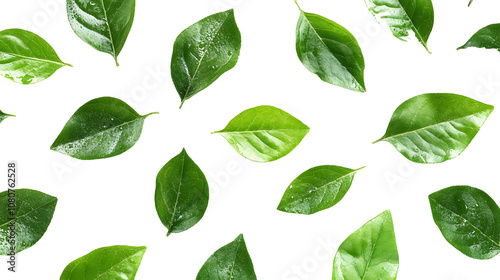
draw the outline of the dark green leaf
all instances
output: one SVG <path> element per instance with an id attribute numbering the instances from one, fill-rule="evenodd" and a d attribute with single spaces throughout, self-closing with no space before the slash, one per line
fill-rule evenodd
<path id="1" fill-rule="evenodd" d="M 456 49 L 465 49 L 471 47 L 491 49 L 495 49 L 500 51 L 500 24 L 492 24 L 485 27 L 481 29 L 477 32 L 462 46 Z"/>
<path id="2" fill-rule="evenodd" d="M 244 111 L 231 120 L 227 126 L 222 130 L 213 133 L 220 133 L 238 153 L 250 160 L 258 162 L 268 162 L 276 160 L 290 153 L 302 140 L 309 131 L 309 127 L 291 115 L 275 107 L 265 105 L 252 108 Z"/>
<path id="3" fill-rule="evenodd" d="M 414 33 L 416 37 L 426 49 L 430 53 L 427 46 L 427 42 L 432 30 L 434 21 L 434 12 L 431 0 L 365 0 L 366 4 L 373 15 L 382 19 L 384 19 L 395 37 L 404 41 L 408 38 L 411 30 Z"/>
<path id="4" fill-rule="evenodd" d="M 328 83 L 350 89 L 362 92 L 366 91 L 364 80 L 364 71 L 365 67 L 363 55 L 356 39 L 349 31 L 340 25 L 328 19 L 318 15 L 301 11 L 296 32 L 296 49 L 298 57 L 306 68 L 311 72 L 319 76 L 320 79 Z"/>
<path id="5" fill-rule="evenodd" d="M 312 214 L 329 208 L 335 205 L 342 199 L 349 189 L 355 174 L 359 170 L 354 170 L 338 166 L 328 165 L 311 168 L 304 172 L 293 181 L 287 189 L 278 207 L 278 210 L 291 213 L 306 214 Z"/>
<path id="6" fill-rule="evenodd" d="M 182 103 L 207 87 L 217 80 L 220 76 L 235 66 L 239 57 L 241 46 L 241 37 L 240 32 L 236 24 L 233 9 L 227 11 L 218 13 L 207 17 L 192 25 L 179 34 L 174 44 L 173 53 L 171 63 L 171 73 L 173 81 L 180 97 Z"/>
<path id="7" fill-rule="evenodd" d="M 0 110 L 0 123 L 4 120 L 9 117 L 15 117 L 15 115 L 7 114 L 3 112 Z"/>
<path id="8" fill-rule="evenodd" d="M 429 199 L 434 220 L 436 224 L 447 241 L 458 250 L 469 257 L 477 259 L 490 259 L 500 253 L 500 209 L 490 196 L 481 190 L 468 186 L 455 186 L 441 190 L 430 195 Z"/>
<path id="9" fill-rule="evenodd" d="M 69 264 L 62 273 L 60 280 L 134 280 L 138 270 L 144 254 L 147 248 L 145 247 L 119 246 L 111 246 L 97 249 L 84 256 L 80 257 Z"/>
<path id="10" fill-rule="evenodd" d="M 397 150 L 411 161 L 419 163 L 440 163 L 456 157 L 463 152 L 478 132 L 492 111 L 494 107 L 461 95 L 446 93 L 432 93 L 416 96 L 406 101 L 397 108 L 392 117 L 385 135 L 379 141 L 383 140 L 392 144 Z"/>
<path id="11" fill-rule="evenodd" d="M 387 280 L 395 280 L 399 267 L 399 258 L 393 224 L 391 212 L 387 210 L 367 223 L 347 238 L 340 246 L 335 256 L 333 267 L 333 280 L 376 280 L 380 279 Z"/>
<path id="12" fill-rule="evenodd" d="M 157 212 L 161 221 L 168 230 L 167 236 L 172 233 L 177 233 L 182 232 L 192 227 L 200 221 L 204 214 L 207 208 L 209 199 L 209 190 L 208 183 L 205 176 L 201 170 L 183 149 L 181 153 L 169 161 L 159 172 L 156 179 L 155 203 Z"/>
<path id="13" fill-rule="evenodd" d="M 0 32 L 0 74 L 5 77 L 19 84 L 33 84 L 45 80 L 61 67 L 70 65 L 62 62 L 54 50 L 44 39 L 33 33 L 25 30 L 17 29 L 9 29 Z"/>
<path id="14" fill-rule="evenodd" d="M 57 198 L 35 190 L 27 189 L 16 189 L 15 192 L 11 190 L 0 193 L 0 255 L 5 255 L 9 254 L 12 240 L 9 236 L 11 231 L 15 232 L 15 253 L 18 253 L 32 246 L 40 240 L 45 233 L 52 219 L 57 202 Z M 15 207 L 12 207 L 13 199 L 15 199 Z"/>
<path id="15" fill-rule="evenodd" d="M 135 11 L 135 0 L 67 0 L 67 11 L 70 24 L 75 33 L 84 41 L 99 51 L 107 53 L 113 56 L 118 67 L 117 58 L 123 47 L 130 31 L 133 23 Z"/>
<path id="16" fill-rule="evenodd" d="M 209 257 L 198 273 L 196 280 L 256 280 L 257 278 L 255 274 L 251 258 L 247 250 L 243 235 L 239 235 L 234 241 L 222 247 Z"/>
<path id="17" fill-rule="evenodd" d="M 138 140 L 142 131 L 144 119 L 155 112 L 147 115 L 141 116 L 132 108 L 121 100 L 111 97 L 101 97 L 88 102 L 78 109 L 66 124 L 62 131 L 52 145 L 51 149 L 78 159 L 87 160 L 100 159 L 112 157 L 120 154 L 133 147 Z"/>

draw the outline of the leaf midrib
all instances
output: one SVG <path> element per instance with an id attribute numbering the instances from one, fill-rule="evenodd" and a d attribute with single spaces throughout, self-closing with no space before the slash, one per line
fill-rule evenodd
<path id="1" fill-rule="evenodd" d="M 305 130 L 303 131 L 308 131 L 311 129 L 305 128 L 302 128 L 298 129 L 279 129 L 261 130 L 256 130 L 238 131 L 223 131 L 225 130 L 217 131 L 213 132 L 213 134 L 217 134 L 216 133 L 220 134 L 231 133 L 236 134 L 253 133 L 257 133 L 275 131 L 300 131 Z"/>
<path id="2" fill-rule="evenodd" d="M 169 233 L 168 231 L 167 236 L 171 233 L 173 229 L 172 228 L 176 212 L 177 212 L 177 207 L 180 195 L 181 188 L 182 188 L 184 172 L 186 160 L 186 155 L 184 151 L 182 153 L 182 166 L 179 183 L 176 195 L 176 200 L 174 205 L 173 210 L 172 216 L 169 225 L 170 223 Z"/>
<path id="3" fill-rule="evenodd" d="M 110 40 L 112 48 L 114 58 L 117 66 L 118 66 L 117 56 L 115 46 L 114 40 L 112 34 L 106 9 L 104 4 L 104 0 L 101 0 L 101 4 L 102 6 L 106 24 L 109 36 L 110 36 Z"/>
<path id="4" fill-rule="evenodd" d="M 499 248 L 500 248 L 500 243 L 498 242 L 496 242 L 483 232 L 471 222 L 460 215 L 447 208 L 438 202 L 438 201 L 431 197 L 430 199 L 440 207 L 451 213 L 455 216 L 459 217 L 460 219 L 464 221 L 470 225 L 476 230 L 483 236 L 496 246 Z"/>
<path id="5" fill-rule="evenodd" d="M 219 35 L 220 31 L 226 22 L 229 17 L 228 13 L 226 17 L 224 20 L 212 37 L 211 37 L 209 42 L 207 43 L 206 50 L 202 55 L 200 59 L 196 69 L 192 77 L 190 77 L 189 81 L 189 85 L 187 89 L 186 90 L 185 94 L 181 101 L 182 103 L 191 97 L 189 94 L 193 84 L 192 80 L 196 79 L 196 75 L 198 74 L 199 70 L 204 58 L 208 52 L 210 47 L 212 46 L 213 42 L 218 35 Z"/>
<path id="6" fill-rule="evenodd" d="M 387 216 L 384 220 L 384 221 L 380 227 L 380 230 L 376 240 L 375 241 L 373 245 L 370 253 L 370 257 L 364 269 L 362 279 L 360 280 L 364 280 L 366 275 L 366 273 L 371 263 L 375 249 L 382 234 L 382 230 L 386 223 L 388 219 Z"/>
<path id="7" fill-rule="evenodd" d="M 397 137 L 408 134 L 417 132 L 418 131 L 425 130 L 431 127 L 442 125 L 442 124 L 454 122 L 462 119 L 471 117 L 472 116 L 476 116 L 477 114 L 484 113 L 492 110 L 483 110 L 469 115 L 463 116 L 449 120 L 433 124 L 417 129 L 393 135 L 387 137 L 385 136 L 380 139 L 375 141 L 374 143 L 385 140 Z"/>
<path id="8" fill-rule="evenodd" d="M 51 200 L 39 206 L 38 207 L 31 210 L 20 216 L 16 216 L 16 218 L 5 223 L 1 225 L 0 224 L 0 228 L 1 228 L 9 224 L 14 221 L 16 221 L 42 208 L 43 208 L 48 205 L 52 203 L 57 203 L 57 198 L 51 198 Z"/>
<path id="9" fill-rule="evenodd" d="M 130 255 L 125 258 L 124 258 L 112 266 L 108 269 L 106 270 L 102 273 L 95 277 L 97 278 L 94 279 L 98 279 L 102 276 L 110 271 L 115 267 L 128 260 L 134 256 L 135 256 L 142 251 L 140 250 L 139 250 L 133 254 Z"/>
<path id="10" fill-rule="evenodd" d="M 234 269 L 236 264 L 237 256 L 239 249 L 242 243 L 242 241 L 239 241 L 237 244 L 236 251 L 235 249 L 234 259 L 231 266 L 231 270 L 230 277 L 229 279 L 231 280 L 233 279 Z"/>
<path id="11" fill-rule="evenodd" d="M 19 57 L 19 58 L 31 60 L 47 63 L 59 65 L 62 67 L 63 66 L 70 66 L 72 65 L 63 62 L 59 62 L 50 60 L 33 57 L 26 56 L 18 54 L 11 53 L 2 51 L 0 51 L 0 53 L 10 55 L 15 57 Z"/>

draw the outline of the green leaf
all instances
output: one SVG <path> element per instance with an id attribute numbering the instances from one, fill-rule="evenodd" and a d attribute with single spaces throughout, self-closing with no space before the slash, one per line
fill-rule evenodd
<path id="1" fill-rule="evenodd" d="M 245 243 L 243 235 L 239 235 L 234 241 L 218 249 L 213 255 L 209 257 L 198 273 L 196 280 L 256 280 L 257 278 L 255 274 L 253 264 Z"/>
<path id="2" fill-rule="evenodd" d="M 99 51 L 110 54 L 115 60 L 117 66 L 119 65 L 117 59 L 124 45 L 132 26 L 135 12 L 135 0 L 67 0 L 67 11 L 69 22 L 74 32 L 84 41 Z"/>
<path id="3" fill-rule="evenodd" d="M 231 120 L 227 126 L 222 131 L 212 132 L 221 134 L 238 153 L 250 160 L 258 162 L 268 162 L 276 160 L 290 153 L 302 140 L 309 131 L 309 127 L 291 115 L 280 109 L 270 106 L 265 105 L 252 108 L 244 111 Z"/>
<path id="4" fill-rule="evenodd" d="M 0 255 L 6 255 L 12 252 L 10 250 L 12 240 L 9 236 L 11 231 L 15 231 L 15 253 L 18 253 L 36 244 L 42 237 L 45 233 L 52 219 L 57 202 L 57 198 L 35 190 L 27 189 L 15 189 L 0 193 Z M 15 203 L 15 207 L 12 207 L 12 203 Z"/>
<path id="5" fill-rule="evenodd" d="M 299 175 L 288 187 L 278 207 L 278 210 L 291 213 L 306 214 L 313 214 L 322 210 L 328 209 L 336 204 L 345 196 L 351 185 L 355 174 L 359 169 L 355 170 L 344 167 L 329 165 L 315 167 L 308 170 Z"/>
<path id="6" fill-rule="evenodd" d="M 184 102 L 216 81 L 220 76 L 234 67 L 237 63 L 241 47 L 241 34 L 236 24 L 233 9 L 227 11 L 218 13 L 207 17 L 192 25 L 180 33 L 174 44 L 173 53 L 171 63 L 171 73 L 174 84 L 181 99 L 181 107 Z"/>
<path id="7" fill-rule="evenodd" d="M 434 22 L 434 12 L 432 2 L 431 0 L 364 0 L 373 16 L 384 19 L 395 37 L 404 41 L 409 37 L 410 31 L 414 33 L 416 37 L 430 54 L 427 44 L 427 42 L 432 30 Z"/>
<path id="8" fill-rule="evenodd" d="M 462 46 L 456 49 L 458 50 L 465 49 L 471 47 L 491 49 L 495 49 L 500 51 L 500 23 L 492 24 L 485 27 L 481 29 L 477 32 Z"/>
<path id="9" fill-rule="evenodd" d="M 141 116 L 132 108 L 124 102 L 118 99 L 111 97 L 102 97 L 91 100 L 78 109 L 66 124 L 62 131 L 52 145 L 51 149 L 78 159 L 85 160 L 102 159 L 116 156 L 126 151 L 135 145 L 141 134 L 145 118 L 153 113 L 147 115 Z"/>
<path id="10" fill-rule="evenodd" d="M 365 65 L 363 55 L 356 39 L 349 31 L 340 25 L 328 19 L 318 15 L 301 11 L 296 30 L 296 49 L 298 57 L 305 67 L 311 72 L 319 76 L 320 79 L 328 83 L 350 89 L 362 92 L 366 91 L 364 80 L 364 73 Z"/>
<path id="11" fill-rule="evenodd" d="M 192 227 L 199 222 L 204 215 L 208 205 L 209 197 L 209 190 L 208 183 L 205 176 L 201 170 L 183 149 L 181 153 L 165 164 L 158 174 L 156 180 L 155 202 L 156 210 L 161 221 L 168 230 L 167 236 L 172 233 L 177 233 L 182 232 Z"/>
<path id="12" fill-rule="evenodd" d="M 0 123 L 4 120 L 9 117 L 15 117 L 15 115 L 7 114 L 3 112 L 0 110 Z"/>
<path id="13" fill-rule="evenodd" d="M 97 249 L 84 256 L 80 257 L 69 264 L 64 270 L 61 275 L 60 280 L 130 280 L 134 280 L 147 247 L 117 246 L 110 246 Z"/>
<path id="14" fill-rule="evenodd" d="M 411 161 L 418 163 L 440 163 L 454 158 L 460 155 L 466 148 L 478 132 L 492 111 L 494 107 L 461 95 L 446 93 L 432 93 L 416 96 L 406 101 L 397 108 L 392 117 L 385 135 L 375 142 L 383 140 L 389 142 L 402 154 Z"/>
<path id="15" fill-rule="evenodd" d="M 9 29 L 0 32 L 0 75 L 20 84 L 33 84 L 45 80 L 60 68 L 64 66 L 72 66 L 62 62 L 52 47 L 43 39 L 34 33 L 20 29 Z"/>
<path id="16" fill-rule="evenodd" d="M 484 191 L 468 186 L 454 186 L 439 191 L 429 195 L 429 199 L 433 217 L 436 224 L 447 241 L 458 250 L 469 257 L 477 259 L 490 259 L 500 253 L 500 208 Z"/>
<path id="17" fill-rule="evenodd" d="M 332 280 L 377 280 L 381 279 L 386 280 L 392 280 L 396 279 L 399 266 L 399 258 L 396 241 L 391 212 L 387 210 L 364 225 L 348 237 L 340 246 L 334 258 Z"/>

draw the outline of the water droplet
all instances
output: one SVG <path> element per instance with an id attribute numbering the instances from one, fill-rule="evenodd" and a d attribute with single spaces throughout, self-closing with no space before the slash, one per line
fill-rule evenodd
<path id="1" fill-rule="evenodd" d="M 95 2 L 91 1 L 90 4 L 91 6 L 95 6 L 97 4 Z"/>

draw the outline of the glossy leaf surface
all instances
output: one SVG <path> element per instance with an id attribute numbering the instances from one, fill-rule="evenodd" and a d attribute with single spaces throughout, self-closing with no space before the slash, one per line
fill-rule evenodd
<path id="1" fill-rule="evenodd" d="M 365 65 L 363 55 L 356 39 L 349 31 L 340 25 L 328 19 L 318 15 L 301 11 L 296 30 L 296 49 L 298 57 L 305 67 L 311 72 L 319 76 L 320 79 L 328 83 L 350 89 L 362 92 L 366 91 L 364 80 L 364 73 Z"/>
<path id="2" fill-rule="evenodd" d="M 373 15 L 382 19 L 386 22 L 395 37 L 404 41 L 405 41 L 412 31 L 416 37 L 426 49 L 428 52 L 427 42 L 432 30 L 434 22 L 434 12 L 432 2 L 431 0 L 364 0 Z"/>
<path id="3" fill-rule="evenodd" d="M 84 41 L 99 51 L 110 54 L 115 60 L 117 67 L 118 64 L 117 58 L 122 50 L 133 23 L 135 11 L 135 0 L 67 0 L 67 12 L 70 25 L 76 34 Z"/>
<path id="4" fill-rule="evenodd" d="M 156 179 L 155 203 L 157 212 L 161 221 L 168 230 L 167 236 L 172 233 L 178 233 L 186 230 L 192 227 L 201 220 L 207 208 L 209 199 L 209 190 L 208 183 L 205 176 L 201 170 L 183 149 L 181 153 L 169 161 L 159 172 Z"/>
<path id="5" fill-rule="evenodd" d="M 334 258 L 332 280 L 392 280 L 396 279 L 399 266 L 399 258 L 393 224 L 391 212 L 387 210 L 364 225 L 347 238 L 340 246 Z"/>
<path id="6" fill-rule="evenodd" d="M 278 207 L 278 210 L 291 213 L 306 214 L 312 214 L 330 208 L 339 202 L 345 195 L 351 186 L 356 170 L 338 166 L 329 165 L 313 167 L 299 175 L 289 186 L 285 192 Z"/>
<path id="7" fill-rule="evenodd" d="M 223 74 L 234 67 L 237 63 L 241 47 L 241 35 L 236 23 L 233 9 L 227 11 L 218 13 L 207 17 L 189 27 L 179 34 L 174 44 L 171 66 L 171 73 L 173 81 L 180 97 L 182 103 L 196 94 L 206 88 L 214 82 Z"/>
<path id="8" fill-rule="evenodd" d="M 118 246 L 110 246 L 97 249 L 84 256 L 80 257 L 69 264 L 62 273 L 60 280 L 119 280 L 134 280 L 138 270 L 144 254 L 147 247 Z"/>
<path id="9" fill-rule="evenodd" d="M 238 153 L 250 160 L 258 162 L 268 162 L 276 160 L 290 153 L 302 140 L 309 131 L 309 127 L 304 124 L 296 118 L 280 109 L 270 106 L 265 105 L 252 108 L 244 111 L 231 120 L 224 130 L 213 132 L 221 134 Z"/>
<path id="10" fill-rule="evenodd" d="M 196 280 L 255 280 L 257 279 L 255 274 L 251 258 L 247 250 L 243 235 L 239 235 L 234 241 L 222 247 L 218 250 L 207 260 L 198 273 Z"/>
<path id="11" fill-rule="evenodd" d="M 5 112 L 0 111 L 0 123 L 4 120 L 9 117 L 15 117 L 14 115 L 3 113 Z"/>
<path id="12" fill-rule="evenodd" d="M 139 115 L 136 111 L 124 102 L 118 99 L 111 97 L 101 97 L 90 101 L 85 104 L 76 111 L 66 124 L 62 131 L 52 145 L 51 149 L 78 159 L 87 160 L 100 159 L 112 157 L 120 154 L 133 147 L 138 140 L 141 134 L 145 118 L 153 113 L 143 116 Z"/>
<path id="13" fill-rule="evenodd" d="M 389 142 L 402 154 L 411 161 L 419 163 L 440 163 L 455 158 L 463 152 L 478 132 L 492 111 L 494 107 L 461 95 L 445 93 L 432 93 L 416 96 L 406 101 L 397 108 L 392 117 L 385 135 L 379 141 L 383 140 Z"/>
<path id="14" fill-rule="evenodd" d="M 15 189 L 15 207 L 9 204 L 9 192 L 7 191 L 0 193 L 0 221 L 0 255 L 6 255 L 10 253 L 10 240 L 9 236 L 12 229 L 16 232 L 15 251 L 17 253 L 29 248 L 39 241 L 46 232 L 53 217 L 57 202 L 57 198 L 35 190 L 27 189 Z M 12 193 L 10 196 L 12 198 Z"/>
<path id="15" fill-rule="evenodd" d="M 490 259 L 500 253 L 500 209 L 490 196 L 483 191 L 469 186 L 453 186 L 434 193 L 429 196 L 430 203 L 434 220 L 436 224 L 447 241 L 458 250 L 469 257 L 477 259 Z"/>
<path id="16" fill-rule="evenodd" d="M 472 47 L 478 48 L 495 49 L 500 52 L 500 24 L 498 23 L 496 24 L 492 24 L 485 27 L 481 29 L 477 32 L 462 46 L 458 48 L 458 50 L 467 48 Z"/>
<path id="17" fill-rule="evenodd" d="M 20 84 L 33 84 L 45 80 L 53 74 L 61 67 L 71 65 L 62 62 L 52 47 L 43 39 L 34 33 L 20 29 L 9 29 L 0 32 L 0 75 Z"/>

